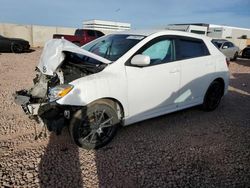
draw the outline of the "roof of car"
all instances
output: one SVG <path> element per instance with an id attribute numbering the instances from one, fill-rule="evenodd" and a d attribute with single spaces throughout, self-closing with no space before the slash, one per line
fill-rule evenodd
<path id="1" fill-rule="evenodd" d="M 212 39 L 213 42 L 231 42 L 225 39 Z"/>
<path id="2" fill-rule="evenodd" d="M 170 30 L 164 29 L 166 30 L 128 30 L 115 33 L 117 34 L 121 34 L 134 35 L 138 35 L 147 36 L 157 33 L 162 33 L 170 35 L 175 35 L 188 36 L 198 38 L 207 38 L 207 36 L 203 35 L 201 35 L 193 33 L 181 31 Z"/>
<path id="3" fill-rule="evenodd" d="M 122 34 L 135 35 L 139 35 L 148 36 L 154 33 L 161 31 L 162 30 L 127 30 L 123 31 L 117 32 L 117 34 Z"/>

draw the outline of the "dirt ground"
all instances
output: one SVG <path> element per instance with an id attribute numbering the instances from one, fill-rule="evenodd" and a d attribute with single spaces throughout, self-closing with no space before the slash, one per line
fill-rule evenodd
<path id="1" fill-rule="evenodd" d="M 0 187 L 106 187 L 250 187 L 250 60 L 239 59 L 235 62 L 231 62 L 230 67 L 231 76 L 229 93 L 224 98 L 218 109 L 212 112 L 203 112 L 197 107 L 145 121 L 120 129 L 114 139 L 108 146 L 96 151 L 89 151 L 77 148 L 71 140 L 66 128 L 60 137 L 53 134 L 42 135 L 39 139 L 35 141 L 35 126 L 37 126 L 37 132 L 41 132 L 41 127 L 24 115 L 20 107 L 14 103 L 12 95 L 16 90 L 27 88 L 32 85 L 32 80 L 35 74 L 34 69 L 38 62 L 41 52 L 40 48 L 33 52 L 21 54 L 0 54 Z"/>

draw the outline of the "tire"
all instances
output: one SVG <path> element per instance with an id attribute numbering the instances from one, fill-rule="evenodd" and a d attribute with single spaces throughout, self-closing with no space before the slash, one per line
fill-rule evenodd
<path id="1" fill-rule="evenodd" d="M 22 53 L 23 51 L 24 50 L 22 45 L 17 43 L 12 43 L 11 47 L 11 51 L 14 53 Z"/>
<path id="2" fill-rule="evenodd" d="M 221 82 L 217 81 L 213 81 L 210 85 L 205 95 L 202 106 L 203 110 L 207 111 L 211 111 L 215 110 L 218 106 L 220 102 L 224 92 L 224 86 Z"/>
<path id="3" fill-rule="evenodd" d="M 247 58 L 246 54 L 243 52 L 242 53 L 242 58 Z M 249 58 L 249 57 L 248 56 L 248 58 Z"/>
<path id="4" fill-rule="evenodd" d="M 84 109 L 79 109 L 74 115 L 70 123 L 69 127 L 71 136 L 75 143 L 80 147 L 87 149 L 97 149 L 102 147 L 109 143 L 114 137 L 117 130 L 118 124 L 119 122 L 116 110 L 110 105 L 105 103 L 96 103 Z M 102 127 L 101 125 L 103 122 L 103 126 L 109 126 L 107 127 Z"/>
<path id="5" fill-rule="evenodd" d="M 236 61 L 238 56 L 238 52 L 237 51 L 234 55 L 233 59 L 231 60 Z"/>

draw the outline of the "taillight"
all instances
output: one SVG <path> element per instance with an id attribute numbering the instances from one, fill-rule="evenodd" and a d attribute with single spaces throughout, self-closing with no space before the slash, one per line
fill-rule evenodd
<path id="1" fill-rule="evenodd" d="M 230 63 L 230 59 L 228 58 L 226 58 L 226 63 L 229 68 Z"/>

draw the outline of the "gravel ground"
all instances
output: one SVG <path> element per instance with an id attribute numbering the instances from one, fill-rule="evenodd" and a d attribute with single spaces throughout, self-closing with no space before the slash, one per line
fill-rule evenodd
<path id="1" fill-rule="evenodd" d="M 241 59 L 230 64 L 231 77 L 230 90 L 217 110 L 213 112 L 204 112 L 196 108 L 186 110 L 145 121 L 120 129 L 114 139 L 108 146 L 96 151 L 87 151 L 76 147 L 72 142 L 66 128 L 60 137 L 53 134 L 42 135 L 39 139 L 35 141 L 35 127 L 39 133 L 42 128 L 23 114 L 22 110 L 13 101 L 12 95 L 16 90 L 31 87 L 35 68 L 41 53 L 40 48 L 33 52 L 22 54 L 0 54 L 0 61 L 0 187 L 135 187 L 250 187 L 250 60 Z"/>

